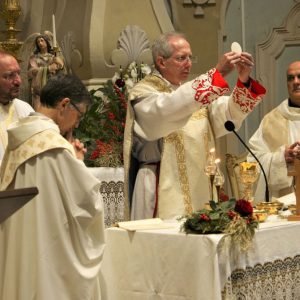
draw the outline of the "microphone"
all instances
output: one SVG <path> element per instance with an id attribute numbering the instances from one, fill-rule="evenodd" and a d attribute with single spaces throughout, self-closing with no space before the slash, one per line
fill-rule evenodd
<path id="1" fill-rule="evenodd" d="M 224 126 L 228 132 L 233 132 L 244 146 L 251 154 L 255 159 L 259 165 L 264 177 L 265 183 L 265 201 L 268 202 L 269 202 L 269 191 L 267 179 L 264 169 L 260 162 L 256 156 L 246 144 L 237 133 L 235 130 L 235 126 L 233 122 L 228 120 L 224 124 Z"/>

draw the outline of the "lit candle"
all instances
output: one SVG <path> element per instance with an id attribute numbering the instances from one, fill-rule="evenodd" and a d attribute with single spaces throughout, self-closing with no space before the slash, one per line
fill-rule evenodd
<path id="1" fill-rule="evenodd" d="M 53 47 L 56 47 L 57 46 L 56 35 L 56 30 L 55 21 L 55 17 L 53 13 L 52 18 L 52 23 L 53 39 Z"/>

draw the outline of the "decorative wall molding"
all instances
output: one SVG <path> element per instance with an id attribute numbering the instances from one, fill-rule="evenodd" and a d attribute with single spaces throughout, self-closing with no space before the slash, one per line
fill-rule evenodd
<path id="1" fill-rule="evenodd" d="M 152 64 L 152 54 L 150 48 L 150 44 L 146 32 L 139 27 L 135 25 L 128 25 L 122 31 L 119 37 L 117 44 L 117 48 L 112 51 L 111 60 L 114 66 L 127 66 L 134 61 L 138 63 L 144 62 L 150 65 Z"/>
<path id="2" fill-rule="evenodd" d="M 284 51 L 291 47 L 300 47 L 300 3 L 297 3 L 290 11 L 282 27 L 274 28 L 273 29 L 267 39 L 261 43 L 257 44 L 256 49 L 256 58 L 257 72 L 256 77 L 266 88 L 268 92 L 260 108 L 260 117 L 262 117 L 273 108 L 277 105 L 276 100 L 277 97 L 276 92 L 277 83 L 276 82 L 276 75 L 284 70 L 276 70 L 276 62 L 279 61 Z"/>
<path id="3" fill-rule="evenodd" d="M 151 0 L 151 3 L 158 23 L 162 32 L 174 31 L 174 29 L 171 18 L 169 15 L 167 10 L 166 7 L 165 1 L 157 0 Z M 172 11 L 172 16 L 174 19 L 175 15 L 173 11 L 174 7 L 171 0 L 170 5 L 171 6 L 170 8 Z"/>
<path id="4" fill-rule="evenodd" d="M 193 5 L 197 8 L 195 8 L 194 16 L 196 17 L 200 17 L 204 16 L 204 11 L 202 7 L 206 6 L 207 5 L 215 5 L 216 3 L 216 1 L 214 0 L 183 0 L 183 4 L 186 5 Z"/>
<path id="5" fill-rule="evenodd" d="M 73 73 L 77 71 L 75 70 L 82 66 L 83 62 L 82 55 L 78 48 L 77 50 L 73 31 L 72 33 L 70 30 L 64 37 L 61 43 L 61 48 L 63 55 L 65 59 L 66 66 L 69 73 Z"/>

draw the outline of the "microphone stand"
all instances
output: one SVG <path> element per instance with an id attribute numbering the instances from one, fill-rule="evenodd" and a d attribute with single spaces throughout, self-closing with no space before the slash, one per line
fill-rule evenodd
<path id="1" fill-rule="evenodd" d="M 268 202 L 269 202 L 269 190 L 268 186 L 267 179 L 264 169 L 260 162 L 256 156 L 246 144 L 240 137 L 233 128 L 232 131 L 237 137 L 247 150 L 248 150 L 258 163 L 263 174 L 266 186 L 265 191 L 265 201 Z"/>

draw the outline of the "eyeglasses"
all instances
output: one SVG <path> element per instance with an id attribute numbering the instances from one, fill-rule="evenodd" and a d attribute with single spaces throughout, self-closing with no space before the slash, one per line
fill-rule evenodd
<path id="1" fill-rule="evenodd" d="M 83 113 L 85 112 L 80 111 L 80 110 L 76 104 L 71 101 L 70 102 L 70 103 L 75 109 L 79 114 L 80 120 L 81 122 L 83 119 L 85 114 Z"/>
<path id="2" fill-rule="evenodd" d="M 175 60 L 180 63 L 184 63 L 189 61 L 192 62 L 194 61 L 194 57 L 190 55 L 184 55 L 180 56 L 177 56 L 173 57 L 173 56 L 166 58 L 168 57 L 164 57 L 165 59 L 169 59 L 171 58 Z"/>
<path id="3" fill-rule="evenodd" d="M 287 81 L 293 81 L 296 77 L 299 81 L 300 79 L 300 74 L 294 75 L 288 74 L 287 77 Z"/>

